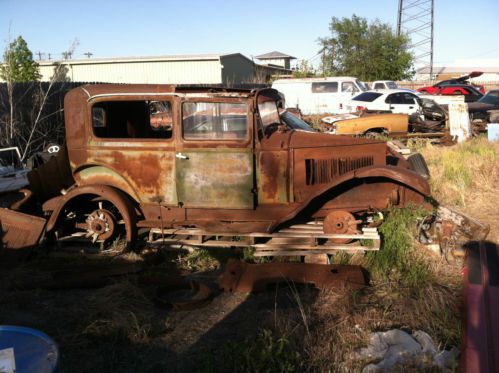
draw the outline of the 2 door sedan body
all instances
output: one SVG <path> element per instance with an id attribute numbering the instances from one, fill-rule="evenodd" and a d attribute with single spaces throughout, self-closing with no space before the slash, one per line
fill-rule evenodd
<path id="1" fill-rule="evenodd" d="M 366 110 L 364 111 L 370 111 L 389 112 L 412 115 L 416 113 L 421 113 L 421 107 L 419 97 L 413 93 L 403 90 L 377 90 L 364 92 L 356 96 L 352 99 L 347 107 L 352 112 Z"/>

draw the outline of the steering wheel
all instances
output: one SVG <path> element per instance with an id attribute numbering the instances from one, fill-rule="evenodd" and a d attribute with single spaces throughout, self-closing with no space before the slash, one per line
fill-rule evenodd
<path id="1" fill-rule="evenodd" d="M 50 145 L 47 149 L 46 151 L 50 154 L 57 153 L 59 152 L 60 148 L 60 146 L 58 145 Z"/>

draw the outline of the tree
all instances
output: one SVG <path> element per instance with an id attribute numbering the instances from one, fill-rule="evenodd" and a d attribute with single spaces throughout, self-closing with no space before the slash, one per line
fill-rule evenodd
<path id="1" fill-rule="evenodd" d="M 314 72 L 313 68 L 307 60 L 300 60 L 297 65 L 297 69 L 293 71 L 293 78 L 304 78 L 314 76 Z"/>
<path id="2" fill-rule="evenodd" d="M 329 28 L 331 32 L 331 37 L 319 39 L 323 54 L 323 65 L 322 69 L 324 75 L 347 75 L 354 76 L 364 81 L 383 80 L 400 80 L 410 78 L 414 74 L 413 57 L 409 50 L 410 40 L 408 36 L 403 34 L 398 37 L 389 24 L 381 23 L 378 19 L 369 24 L 366 18 L 359 17 L 354 14 L 351 18 L 332 18 Z"/>
<path id="3" fill-rule="evenodd" d="M 33 54 L 29 49 L 25 40 L 20 35 L 19 37 L 9 44 L 4 53 L 4 62 L 0 67 L 0 77 L 8 83 L 19 82 L 37 81 L 41 78 L 38 65 L 33 59 Z"/>

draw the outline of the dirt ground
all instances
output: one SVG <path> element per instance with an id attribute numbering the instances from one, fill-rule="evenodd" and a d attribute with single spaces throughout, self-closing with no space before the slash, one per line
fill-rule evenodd
<path id="1" fill-rule="evenodd" d="M 143 264 L 139 258 L 63 259 L 49 255 L 32 260 L 17 268 L 1 271 L 0 284 L 0 324 L 27 326 L 44 331 L 58 343 L 60 350 L 59 372 L 150 372 L 233 371 L 232 367 L 220 363 L 217 359 L 223 359 L 229 344 L 257 337 L 261 327 L 273 324 L 277 315 L 280 319 L 282 314 L 295 314 L 291 318 L 300 316 L 297 304 L 289 287 L 276 287 L 270 291 L 258 294 L 224 293 L 218 290 L 216 282 L 221 270 L 193 273 L 189 277 L 209 285 L 213 290 L 213 299 L 205 306 L 186 311 L 174 311 L 155 304 L 155 287 L 141 286 L 133 274 L 111 278 L 105 285 L 96 288 L 59 290 L 25 289 L 45 281 L 55 271 L 80 271 L 83 265 L 86 269 L 119 267 L 123 261 Z M 299 297 L 306 303 L 312 303 L 318 292 L 315 288 L 302 288 Z M 164 265 L 145 266 L 141 273 L 168 272 L 169 264 Z"/>

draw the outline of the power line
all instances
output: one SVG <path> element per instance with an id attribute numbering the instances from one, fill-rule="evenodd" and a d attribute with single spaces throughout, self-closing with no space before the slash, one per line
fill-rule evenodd
<path id="1" fill-rule="evenodd" d="M 415 56 L 415 63 L 421 64 L 425 67 L 429 68 L 430 74 L 430 79 L 432 79 L 433 73 L 434 25 L 434 0 L 399 0 L 397 23 L 397 35 L 406 34 L 411 38 L 411 47 Z"/>

